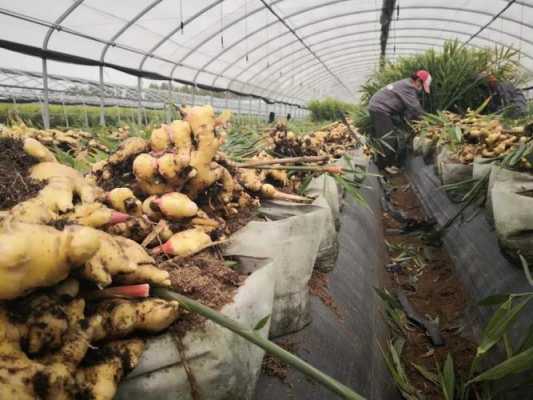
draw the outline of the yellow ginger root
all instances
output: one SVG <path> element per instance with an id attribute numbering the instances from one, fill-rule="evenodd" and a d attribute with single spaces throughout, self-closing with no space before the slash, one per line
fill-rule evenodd
<path id="1" fill-rule="evenodd" d="M 74 378 L 75 369 L 85 355 L 89 347 L 89 342 L 93 334 L 94 326 L 101 324 L 101 318 L 96 318 L 82 328 L 76 319 L 81 315 L 73 316 L 72 324 L 64 338 L 62 347 L 55 353 L 38 360 L 30 360 L 21 349 L 20 345 L 24 332 L 24 328 L 13 323 L 7 316 L 5 309 L 0 308 L 0 383 L 0 398 L 22 400 L 38 398 L 44 400 L 72 400 L 76 398 L 78 387 Z"/>
<path id="2" fill-rule="evenodd" d="M 168 301 L 161 299 L 149 298 L 140 300 L 116 299 L 106 300 L 98 303 L 95 314 L 89 318 L 92 320 L 96 318 L 101 320 L 100 324 L 92 324 L 97 326 L 94 335 L 94 340 L 100 340 L 108 338 L 119 338 L 124 337 L 137 330 L 147 332 L 154 333 L 159 332 L 167 328 L 175 321 L 179 314 L 179 304 L 175 301 Z"/>
<path id="3" fill-rule="evenodd" d="M 163 124 L 161 127 L 153 130 L 152 131 L 150 139 L 150 147 L 153 152 L 158 153 L 166 151 L 170 144 L 170 137 L 169 132 L 167 128 L 168 126 Z"/>
<path id="4" fill-rule="evenodd" d="M 224 226 L 224 222 L 222 219 L 221 222 L 211 218 L 204 212 L 200 210 L 197 216 L 191 219 L 190 224 L 194 228 L 202 231 L 209 234 L 220 228 L 222 226 Z"/>
<path id="5" fill-rule="evenodd" d="M 73 208 L 72 199 L 74 193 L 78 194 L 83 203 L 91 203 L 96 201 L 102 194 L 102 190 L 91 184 L 76 170 L 67 166 L 58 163 L 48 162 L 42 162 L 32 167 L 30 176 L 35 179 L 48 181 L 48 185 L 40 192 L 39 196 L 52 210 L 57 209 L 64 212 Z"/>
<path id="6" fill-rule="evenodd" d="M 157 161 L 159 175 L 161 176 L 171 185 L 177 190 L 181 190 L 188 180 L 197 175 L 197 171 L 189 166 L 189 159 L 180 158 L 178 155 L 171 153 L 166 153 L 160 157 Z"/>
<path id="7" fill-rule="evenodd" d="M 156 266 L 151 264 L 140 264 L 135 271 L 127 274 L 120 274 L 113 277 L 113 281 L 116 283 L 126 285 L 148 283 L 152 286 L 165 287 L 169 287 L 171 284 L 169 273 L 167 271 L 160 269 Z"/>
<path id="8" fill-rule="evenodd" d="M 220 194 L 221 199 L 224 203 L 228 203 L 232 201 L 235 189 L 235 182 L 233 177 L 225 167 L 221 167 L 222 171 L 222 176 L 221 180 L 222 186 L 222 190 Z"/>
<path id="9" fill-rule="evenodd" d="M 117 235 L 125 237 L 133 240 L 137 242 L 142 242 L 146 236 L 147 236 L 152 232 L 154 224 L 144 215 L 140 217 L 130 217 L 127 221 L 114 224 L 105 228 L 107 232 L 113 235 Z"/>
<path id="10" fill-rule="evenodd" d="M 154 195 L 152 195 L 145 199 L 142 205 L 142 210 L 144 214 L 154 221 L 157 221 L 162 218 L 162 215 L 159 208 L 156 203 L 152 202 L 158 198 L 158 197 Z"/>
<path id="11" fill-rule="evenodd" d="M 12 299 L 23 295 L 36 288 L 41 287 L 51 286 L 67 277 L 72 266 L 81 265 L 95 255 L 100 247 L 100 238 L 96 230 L 86 227 L 70 226 L 61 231 L 48 226 L 19 223 L 6 225 L 0 233 L 0 299 Z"/>
<path id="12" fill-rule="evenodd" d="M 26 153 L 36 159 L 40 162 L 58 162 L 55 156 L 47 147 L 42 144 L 37 140 L 32 138 L 25 138 L 23 148 Z"/>
<path id="13" fill-rule="evenodd" d="M 5 219 L 5 224 L 19 222 L 33 224 L 47 224 L 50 222 L 55 220 L 59 215 L 50 209 L 43 199 L 36 197 L 18 204 L 10 209 Z"/>
<path id="14" fill-rule="evenodd" d="M 170 139 L 175 149 L 177 156 L 185 160 L 190 160 L 190 155 L 192 147 L 192 133 L 190 124 L 186 121 L 182 120 L 176 120 L 171 123 L 170 128 Z"/>
<path id="15" fill-rule="evenodd" d="M 189 199 L 189 197 L 181 193 L 175 192 L 165 194 L 160 197 L 151 200 L 157 207 L 162 214 L 172 220 L 192 217 L 196 215 L 198 211 L 198 207 L 195 202 Z M 150 208 L 155 208 L 154 206 L 150 205 Z"/>
<path id="16" fill-rule="evenodd" d="M 289 180 L 288 176 L 287 171 L 283 170 L 267 170 L 267 176 L 268 176 L 283 186 L 285 186 L 288 184 Z"/>
<path id="17" fill-rule="evenodd" d="M 142 214 L 142 206 L 141 202 L 137 199 L 131 189 L 127 188 L 115 188 L 107 194 L 107 200 L 110 205 L 116 210 L 129 214 L 136 215 L 138 216 Z"/>
<path id="18" fill-rule="evenodd" d="M 94 400 L 112 400 L 115 396 L 118 385 L 121 379 L 130 371 L 135 368 L 139 361 L 144 349 L 144 344 L 142 340 L 138 339 L 113 342 L 104 346 L 103 348 L 94 351 L 94 358 L 91 351 L 84 363 L 84 367 L 79 370 L 76 375 L 76 379 L 79 387 L 81 397 Z"/>
<path id="19" fill-rule="evenodd" d="M 211 244 L 211 237 L 200 229 L 187 229 L 189 230 L 182 231 L 175 234 L 168 240 L 164 244 L 153 249 L 154 254 L 164 253 L 170 255 L 184 257 L 192 255 L 202 250 Z"/>
<path id="20" fill-rule="evenodd" d="M 238 181 L 247 189 L 253 192 L 259 192 L 263 183 L 265 176 L 265 172 L 258 172 L 257 170 L 251 169 L 242 168 L 238 170 Z"/>
<path id="21" fill-rule="evenodd" d="M 56 298 L 46 295 L 39 295 L 29 300 L 28 307 L 31 307 L 29 316 L 24 324 L 28 327 L 28 332 L 26 341 L 27 345 L 27 352 L 31 355 L 38 354 L 44 350 L 48 351 L 52 351 L 56 350 L 63 345 L 63 340 L 67 330 L 74 327 L 84 317 L 85 301 L 80 298 L 74 299 L 67 303 L 61 302 Z"/>
<path id="22" fill-rule="evenodd" d="M 120 163 L 133 156 L 144 152 L 148 150 L 148 142 L 140 137 L 131 137 L 122 142 L 117 151 L 109 157 L 109 164 L 115 165 Z"/>
<path id="23" fill-rule="evenodd" d="M 74 211 L 67 215 L 68 221 L 81 225 L 97 228 L 107 225 L 111 225 L 123 222 L 129 219 L 129 215 L 124 213 L 115 211 L 107 207 L 100 203 L 96 202 L 94 203 L 80 204 L 75 206 Z"/>
<path id="24" fill-rule="evenodd" d="M 223 172 L 220 166 L 212 161 L 215 156 L 222 141 L 215 133 L 215 120 L 213 108 L 210 106 L 196 107 L 181 109 L 185 116 L 185 120 L 190 124 L 197 147 L 192 152 L 191 157 L 190 166 L 196 169 L 197 173 L 186 185 L 186 193 L 193 200 L 202 192 L 222 177 Z"/>
<path id="25" fill-rule="evenodd" d="M 142 180 L 138 180 L 139 188 L 145 193 L 151 195 L 160 195 L 174 191 L 174 188 L 169 184 L 165 182 L 159 180 L 155 180 L 151 182 Z"/>
<path id="26" fill-rule="evenodd" d="M 100 241 L 100 247 L 96 253 L 85 263 L 81 271 L 83 277 L 92 281 L 101 286 L 107 286 L 112 283 L 112 276 L 119 274 L 126 274 L 136 271 L 139 265 L 146 264 L 154 264 L 154 261 L 138 243 L 120 236 L 114 236 L 101 231 L 97 231 Z"/>
<path id="27" fill-rule="evenodd" d="M 136 178 L 140 181 L 144 181 L 149 182 L 155 178 L 158 172 L 158 159 L 147 153 L 143 153 L 138 155 L 135 159 L 133 163 L 133 171 Z"/>

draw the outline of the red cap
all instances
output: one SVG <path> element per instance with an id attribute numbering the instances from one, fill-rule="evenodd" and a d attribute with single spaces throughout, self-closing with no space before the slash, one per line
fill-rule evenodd
<path id="1" fill-rule="evenodd" d="M 415 75 L 423 82 L 424 91 L 429 94 L 430 92 L 430 87 L 432 78 L 429 72 L 425 70 L 418 70 Z"/>

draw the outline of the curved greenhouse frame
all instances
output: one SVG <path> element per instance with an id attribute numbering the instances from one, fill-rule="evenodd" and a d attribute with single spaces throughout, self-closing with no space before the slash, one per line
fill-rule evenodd
<path id="1" fill-rule="evenodd" d="M 168 81 L 169 86 L 184 84 L 200 89 L 247 97 L 271 104 L 276 103 L 296 115 L 296 109 L 304 106 L 310 99 L 329 96 L 352 101 L 366 77 L 384 60 L 391 60 L 398 56 L 413 54 L 431 48 L 440 48 L 445 41 L 454 38 L 471 47 L 510 46 L 519 50 L 521 64 L 529 75 L 533 69 L 533 1 L 498 0 L 489 2 L 478 0 L 463 1 L 377 0 L 360 1 L 338 0 L 319 1 L 257 0 L 200 0 L 193 2 L 181 0 L 139 0 L 110 2 L 101 0 L 58 0 L 44 5 L 28 0 L 13 2 L 2 0 L 0 4 L 0 23 L 3 27 L 0 40 L 0 45 L 8 63 L 14 52 L 42 58 L 42 97 L 45 115 L 48 103 L 55 100 L 50 89 L 49 64 L 57 61 L 89 66 L 98 70 L 97 78 L 89 79 L 98 81 L 100 103 L 103 108 L 109 101 L 106 91 L 107 84 L 106 71 L 110 69 L 137 77 L 137 106 L 145 101 L 145 80 Z"/>

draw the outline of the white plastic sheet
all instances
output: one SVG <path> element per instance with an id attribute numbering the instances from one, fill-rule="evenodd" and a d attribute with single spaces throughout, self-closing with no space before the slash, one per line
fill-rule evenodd
<path id="1" fill-rule="evenodd" d="M 233 235 L 232 240 L 227 250 L 228 254 L 253 254 L 257 257 L 269 258 L 273 260 L 275 275 L 275 291 L 270 333 L 270 337 L 276 337 L 300 330 L 310 322 L 309 311 L 309 296 L 308 283 L 314 267 L 322 237 L 323 229 L 331 219 L 330 210 L 322 207 L 296 205 L 288 203 L 271 203 L 262 207 L 261 211 L 268 221 L 253 221 Z"/>
<path id="2" fill-rule="evenodd" d="M 206 321 L 204 325 L 190 331 L 182 338 L 183 350 L 180 355 L 176 339 L 171 332 L 148 340 L 139 365 L 126 379 L 119 388 L 117 399 L 170 400 L 192 400 L 190 382 L 185 371 L 184 363 L 190 368 L 196 382 L 196 388 L 203 400 L 251 400 L 265 351 L 226 329 L 210 321 Z M 273 262 L 242 257 L 242 263 L 251 274 L 238 290 L 233 302 L 223 307 L 222 313 L 250 329 L 254 328 L 260 320 L 272 313 L 275 272 Z M 270 321 L 258 332 L 265 338 L 268 334 Z"/>

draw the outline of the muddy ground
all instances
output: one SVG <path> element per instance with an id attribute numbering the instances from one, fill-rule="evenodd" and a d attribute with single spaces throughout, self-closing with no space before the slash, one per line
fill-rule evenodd
<path id="1" fill-rule="evenodd" d="M 386 268 L 387 272 L 385 286 L 389 292 L 394 293 L 400 288 L 405 294 L 408 300 L 416 311 L 427 319 L 438 319 L 439 330 L 445 344 L 441 346 L 434 345 L 426 333 L 425 329 L 413 323 L 406 324 L 405 335 L 406 341 L 402 357 L 410 382 L 428 399 L 443 399 L 440 391 L 420 375 L 411 364 L 416 363 L 431 371 L 435 371 L 435 364 L 443 365 L 448 353 L 452 354 L 456 370 L 460 375 L 465 374 L 475 353 L 476 346 L 471 339 L 467 321 L 464 320 L 464 313 L 468 299 L 462 285 L 454 271 L 454 266 L 444 247 L 436 245 L 428 245 L 423 236 L 425 232 L 415 230 L 409 233 L 401 233 L 402 223 L 389 212 L 383 212 L 384 230 L 389 259 Z M 397 175 L 390 177 L 390 204 L 412 222 L 416 220 L 422 226 L 426 225 L 427 218 L 416 195 L 405 176 Z"/>

